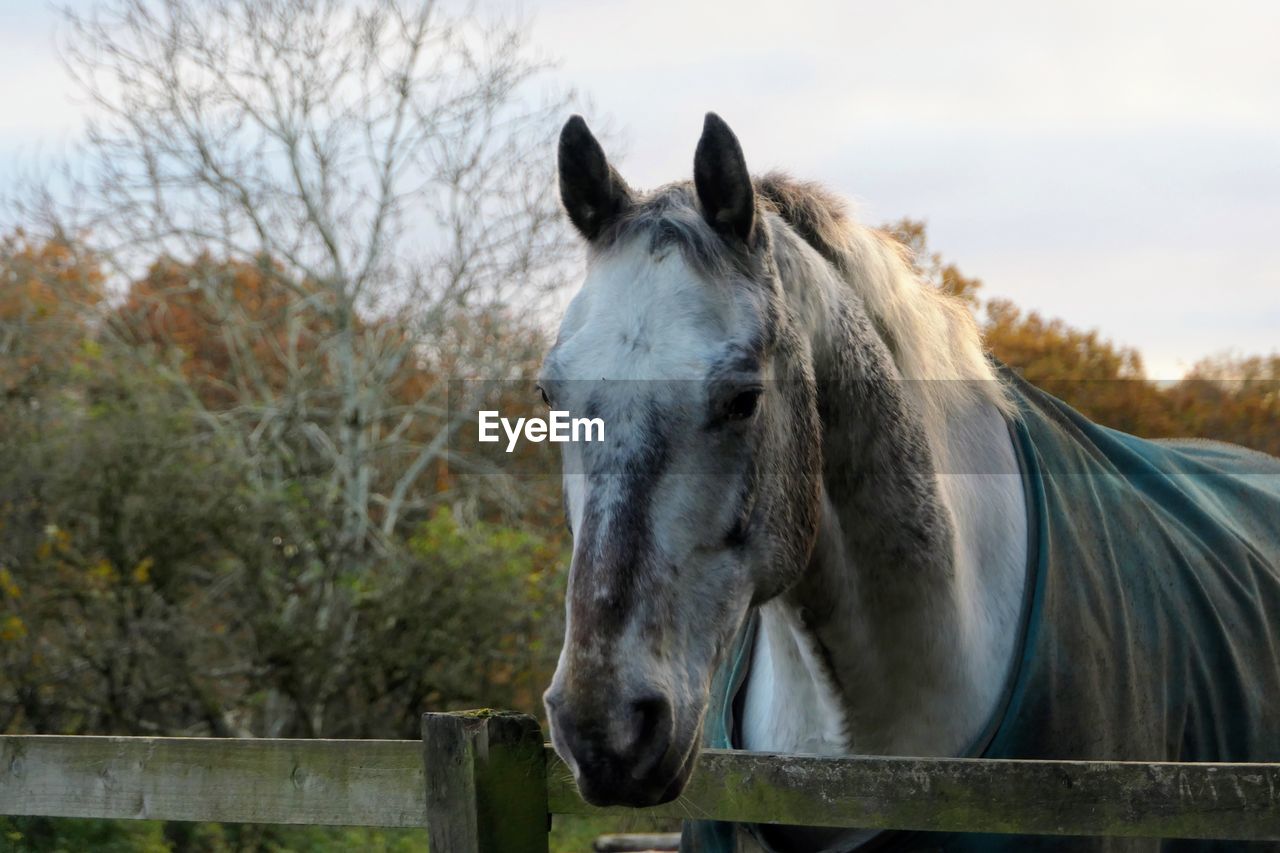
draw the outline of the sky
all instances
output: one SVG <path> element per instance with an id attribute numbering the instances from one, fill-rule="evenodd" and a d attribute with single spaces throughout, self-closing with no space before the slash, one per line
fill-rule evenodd
<path id="1" fill-rule="evenodd" d="M 1280 5 L 1268 0 L 1221 0 L 1205 3 L 1076 0 L 1050 3 L 901 0 L 892 3 L 719 0 L 490 0 L 530 15 L 536 48 L 559 61 L 556 76 L 588 97 L 587 121 L 612 130 L 615 163 L 633 186 L 649 186 L 688 176 L 704 111 L 715 110 L 734 127 L 753 171 L 780 168 L 827 185 L 854 201 L 861 219 L 873 225 L 906 216 L 927 221 L 931 245 L 984 283 L 984 291 L 1140 349 L 1154 378 L 1176 378 L 1202 356 L 1228 351 L 1244 354 L 1280 351 L 1280 50 Z M 0 0 L 0 185 L 33 154 L 56 153 L 74 139 L 83 114 L 54 48 L 55 13 L 42 0 Z"/>

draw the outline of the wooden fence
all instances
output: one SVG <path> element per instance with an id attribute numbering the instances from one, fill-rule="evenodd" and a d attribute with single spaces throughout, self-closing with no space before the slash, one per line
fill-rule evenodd
<path id="1" fill-rule="evenodd" d="M 0 737 L 0 815 L 402 827 L 426 827 L 432 853 L 545 853 L 551 814 L 635 814 L 635 810 L 594 808 L 579 798 L 568 770 L 543 740 L 536 719 L 514 713 L 425 714 L 422 741 L 254 740 L 19 735 Z M 973 832 L 1280 840 L 1280 764 L 1170 763 L 883 758 L 824 758 L 705 750 L 685 795 L 675 802 L 642 811 L 651 816 L 807 825 Z"/>

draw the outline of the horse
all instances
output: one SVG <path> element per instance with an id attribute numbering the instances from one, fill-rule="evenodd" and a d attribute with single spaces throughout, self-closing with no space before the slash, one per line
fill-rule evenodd
<path id="1" fill-rule="evenodd" d="M 1280 460 L 1220 444 L 1148 442 L 1092 424 L 990 357 L 967 306 L 920 279 L 905 248 L 889 235 L 857 223 L 834 193 L 778 172 L 752 178 L 736 135 L 716 113 L 706 115 L 691 178 L 642 193 L 628 186 L 579 115 L 567 120 L 558 144 L 559 191 L 568 219 L 585 242 L 588 269 L 538 373 L 545 404 L 604 419 L 606 443 L 561 445 L 565 516 L 572 538 L 564 645 L 544 701 L 553 742 L 586 802 L 649 807 L 681 796 L 703 745 L 804 754 L 1172 760 L 1278 760 L 1280 749 Z M 1215 850 L 1213 844 L 1137 839 L 1052 839 L 739 825 L 687 821 L 682 850 Z M 1200 618 L 1207 640 L 1180 637 Z"/>

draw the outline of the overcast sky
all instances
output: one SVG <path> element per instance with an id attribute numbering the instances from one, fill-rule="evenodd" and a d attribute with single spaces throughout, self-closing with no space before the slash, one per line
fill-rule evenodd
<path id="1" fill-rule="evenodd" d="M 593 99 L 589 120 L 616 128 L 627 152 L 615 160 L 629 181 L 641 187 L 687 176 L 704 111 L 715 109 L 735 128 L 753 171 L 779 167 L 826 184 L 857 201 L 863 219 L 875 224 L 906 215 L 927 220 L 932 244 L 986 283 L 986 295 L 1000 295 L 1141 349 L 1153 376 L 1173 379 L 1199 357 L 1218 352 L 1259 353 L 1280 350 L 1280 6 L 1272 0 L 1200 3 L 1156 2 L 835 2 L 823 3 L 674 0 L 525 0 L 541 50 L 561 60 L 560 76 Z M 52 45 L 55 16 L 40 0 L 0 0 L 0 182 L 11 179 L 14 158 L 54 150 L 73 138 L 81 116 Z"/>

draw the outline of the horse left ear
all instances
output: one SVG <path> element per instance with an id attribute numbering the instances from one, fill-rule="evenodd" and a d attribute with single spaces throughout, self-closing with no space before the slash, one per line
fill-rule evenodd
<path id="1" fill-rule="evenodd" d="M 562 201 L 572 223 L 587 240 L 595 240 L 633 201 L 632 192 L 624 180 L 608 162 L 602 148 L 580 115 L 573 115 L 563 127 L 560 138 L 558 156 L 559 183 Z"/>
<path id="2" fill-rule="evenodd" d="M 752 234 L 755 218 L 755 200 L 753 187 L 740 144 L 729 126 L 715 112 L 708 112 L 705 118 L 703 131 L 696 150 L 694 164 L 694 184 L 706 219 L 717 230 L 747 242 Z"/>

